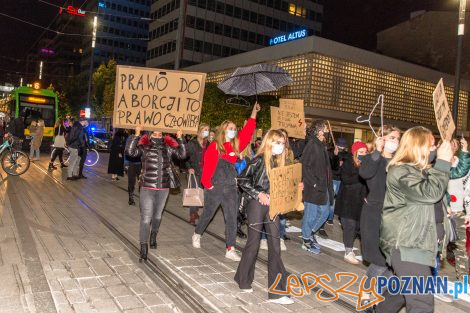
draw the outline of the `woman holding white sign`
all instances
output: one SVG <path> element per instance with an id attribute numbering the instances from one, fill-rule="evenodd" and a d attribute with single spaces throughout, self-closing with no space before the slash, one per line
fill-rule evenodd
<path id="1" fill-rule="evenodd" d="M 276 281 L 278 274 L 282 276 L 275 289 L 285 291 L 287 286 L 287 280 L 288 274 L 284 266 L 281 258 L 280 237 L 280 220 L 278 215 L 271 221 L 269 216 L 270 196 L 270 180 L 273 168 L 285 166 L 293 160 L 289 160 L 289 152 L 286 148 L 286 139 L 281 131 L 277 130 L 271 129 L 266 135 L 254 159 L 250 161 L 247 167 L 240 175 L 238 179 L 239 185 L 250 198 L 247 206 L 248 228 L 248 237 L 240 263 L 235 276 L 235 280 L 243 291 L 248 292 L 252 292 L 252 284 L 254 277 L 255 266 L 263 228 L 264 226 L 267 234 L 268 246 L 268 290 Z M 294 301 L 288 297 L 269 292 L 268 296 L 271 302 L 282 304 L 292 304 Z"/>
<path id="2" fill-rule="evenodd" d="M 169 188 L 178 188 L 180 184 L 177 174 L 173 168 L 172 157 L 182 160 L 186 158 L 186 150 L 181 131 L 177 131 L 177 142 L 169 136 L 163 137 L 162 132 L 154 131 L 149 135 L 145 135 L 140 139 L 142 127 L 138 126 L 133 136 L 128 141 L 125 151 L 127 155 L 133 158 L 141 157 L 142 165 L 142 172 L 140 180 L 140 208 L 141 214 L 139 238 L 141 247 L 139 262 L 147 259 L 149 236 L 150 230 L 150 248 L 156 249 L 157 245 L 156 238 L 159 228 L 164 207 L 169 194 Z"/>
<path id="3" fill-rule="evenodd" d="M 200 248 L 200 241 L 201 237 L 214 215 L 220 205 L 222 205 L 224 212 L 226 244 L 227 249 L 225 257 L 234 261 L 239 261 L 240 257 L 235 250 L 237 227 L 238 198 L 237 175 L 235 164 L 238 158 L 239 152 L 244 150 L 250 142 L 256 127 L 256 117 L 261 107 L 257 102 L 253 108 L 251 116 L 243 128 L 237 135 L 237 126 L 232 122 L 227 120 L 222 123 L 218 129 L 215 140 L 209 145 L 205 153 L 201 183 L 205 187 L 204 198 L 204 208 L 198 224 L 192 237 L 192 244 L 194 248 Z"/>

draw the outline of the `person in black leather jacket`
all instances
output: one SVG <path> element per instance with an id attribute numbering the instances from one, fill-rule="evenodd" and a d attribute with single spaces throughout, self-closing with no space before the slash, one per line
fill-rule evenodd
<path id="1" fill-rule="evenodd" d="M 79 168 L 80 158 L 79 153 L 80 149 L 85 146 L 85 142 L 83 136 L 83 128 L 86 122 L 86 119 L 80 117 L 79 121 L 75 121 L 72 126 L 68 135 L 67 143 L 70 154 L 67 180 L 77 180 L 79 175 Z"/>
<path id="2" fill-rule="evenodd" d="M 142 167 L 142 172 L 140 180 L 141 187 L 140 192 L 140 208 L 141 214 L 139 238 L 141 247 L 140 254 L 140 262 L 147 259 L 149 235 L 149 229 L 151 223 L 150 244 L 150 248 L 157 249 L 156 236 L 159 228 L 164 207 L 169 194 L 169 189 L 179 187 L 180 183 L 176 172 L 172 163 L 172 157 L 182 160 L 186 158 L 186 150 L 181 131 L 177 131 L 177 142 L 169 136 L 163 137 L 162 133 L 158 131 L 153 131 L 149 136 L 145 135 L 140 139 L 141 127 L 136 127 L 136 134 L 129 139 L 125 150 L 125 154 L 133 158 L 141 157 Z"/>
<path id="3" fill-rule="evenodd" d="M 273 285 L 278 274 L 282 275 L 280 280 L 275 289 L 278 290 L 286 290 L 287 280 L 288 274 L 284 266 L 281 258 L 280 241 L 280 226 L 279 217 L 277 216 L 271 221 L 269 216 L 270 192 L 270 183 L 269 176 L 272 168 L 286 165 L 286 156 L 290 154 L 285 148 L 286 140 L 283 134 L 278 130 L 271 129 L 266 135 L 255 157 L 250 161 L 248 165 L 238 178 L 239 187 L 249 196 L 249 201 L 247 206 L 248 228 L 248 238 L 234 279 L 242 290 L 246 292 L 251 292 L 256 260 L 261 238 L 261 232 L 264 225 L 267 232 L 268 237 L 268 288 Z M 269 293 L 268 296 L 271 302 L 282 304 L 293 304 L 293 299 L 273 293 Z"/>

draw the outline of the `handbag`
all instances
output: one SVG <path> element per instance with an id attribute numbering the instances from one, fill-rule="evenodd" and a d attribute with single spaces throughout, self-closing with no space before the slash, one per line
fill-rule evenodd
<path id="1" fill-rule="evenodd" d="M 65 137 L 64 135 L 60 135 L 61 127 L 60 125 L 59 127 L 58 134 L 54 139 L 54 147 L 59 148 L 64 148 L 66 143 Z"/>
<path id="2" fill-rule="evenodd" d="M 204 206 L 204 190 L 201 188 L 199 188 L 197 180 L 195 175 L 194 174 L 190 174 L 188 178 L 188 186 L 183 192 L 183 206 L 192 207 L 200 207 Z M 195 182 L 195 188 L 191 183 L 191 181 L 193 177 Z"/>

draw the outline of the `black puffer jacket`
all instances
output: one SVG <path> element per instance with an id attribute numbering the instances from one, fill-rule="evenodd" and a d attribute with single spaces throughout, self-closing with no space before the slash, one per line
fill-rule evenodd
<path id="1" fill-rule="evenodd" d="M 258 196 L 260 192 L 267 194 L 269 194 L 270 188 L 270 184 L 268 176 L 267 176 L 265 164 L 263 156 L 258 156 L 249 161 L 247 166 L 238 177 L 237 181 L 240 187 L 249 197 L 253 199 L 258 200 Z"/>
<path id="2" fill-rule="evenodd" d="M 141 157 L 142 165 L 141 187 L 156 188 L 176 188 L 180 186 L 179 180 L 172 161 L 172 157 L 175 157 L 181 160 L 186 158 L 186 149 L 183 140 L 179 139 L 177 146 L 170 141 L 173 139 L 164 138 L 154 141 L 150 140 L 147 136 L 139 137 L 132 134 L 131 139 L 128 140 L 125 151 L 126 155 L 134 158 Z"/>

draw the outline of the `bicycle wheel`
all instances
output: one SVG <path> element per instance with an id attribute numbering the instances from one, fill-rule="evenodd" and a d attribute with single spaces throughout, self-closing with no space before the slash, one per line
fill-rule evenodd
<path id="1" fill-rule="evenodd" d="M 68 149 L 69 148 L 64 148 L 63 153 L 63 160 L 64 164 L 68 164 L 68 162 L 70 157 L 70 153 Z M 60 163 L 60 161 L 58 157 L 57 157 L 54 162 L 55 165 L 59 165 Z M 51 153 L 51 159 L 52 159 L 54 152 L 57 148 L 54 148 Z"/>
<path id="2" fill-rule="evenodd" d="M 1 162 L 2 167 L 4 171 L 8 174 L 13 176 L 17 176 L 21 175 L 26 172 L 29 168 L 30 164 L 30 160 L 27 154 L 21 151 L 7 151 L 3 156 Z"/>
<path id="3" fill-rule="evenodd" d="M 88 167 L 92 167 L 92 166 L 96 165 L 99 160 L 99 153 L 94 149 L 90 149 L 87 154 L 86 161 L 85 159 L 84 165 Z"/>

